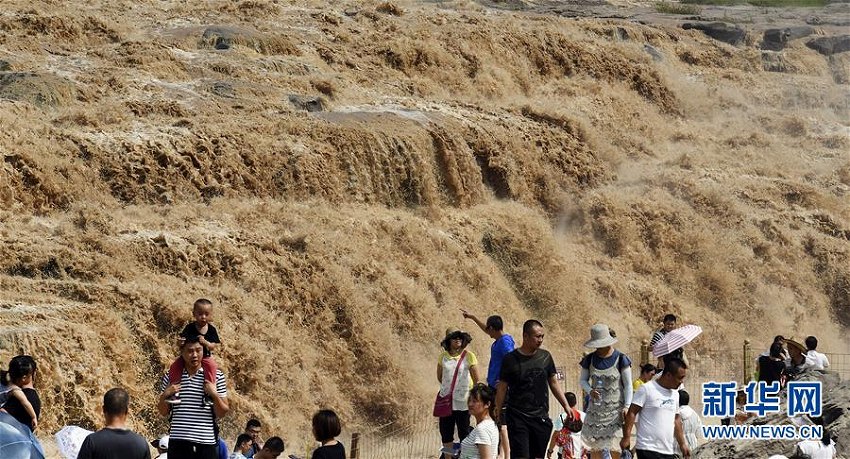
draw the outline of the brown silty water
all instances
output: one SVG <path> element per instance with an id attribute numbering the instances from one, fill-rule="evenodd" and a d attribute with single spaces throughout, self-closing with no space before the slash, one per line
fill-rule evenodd
<path id="1" fill-rule="evenodd" d="M 459 315 L 461 306 L 482 317 L 498 312 L 516 337 L 525 318 L 539 318 L 546 326 L 546 346 L 563 367 L 576 365 L 590 324 L 603 321 L 616 329 L 624 349 L 636 349 L 668 311 L 704 328 L 694 352 L 739 348 L 747 337 L 759 353 L 775 334 L 820 337 L 823 350 L 846 353 L 850 308 L 850 140 L 847 53 L 824 57 L 795 40 L 782 53 L 786 72 L 768 72 L 753 42 L 734 47 L 664 22 L 646 25 L 619 19 L 569 19 L 532 11 L 508 11 L 472 2 L 289 2 L 285 1 L 99 2 L 72 5 L 12 0 L 0 15 L 0 56 L 9 66 L 0 76 L 0 232 L 0 361 L 24 351 L 37 357 L 41 370 L 37 384 L 45 407 L 39 430 L 44 436 L 69 423 L 97 429 L 102 393 L 118 384 L 132 392 L 133 427 L 152 439 L 167 426 L 155 413 L 156 381 L 176 354 L 172 338 L 190 318 L 191 304 L 197 297 L 210 297 L 224 346 L 216 357 L 228 376 L 232 413 L 221 422 L 228 440 L 254 415 L 296 447 L 309 443 L 309 418 L 321 406 L 336 409 L 349 432 L 386 426 L 399 432 L 426 421 L 436 388 L 434 365 L 446 326 L 474 327 Z M 472 347 L 486 367 L 490 340 L 474 329 Z"/>

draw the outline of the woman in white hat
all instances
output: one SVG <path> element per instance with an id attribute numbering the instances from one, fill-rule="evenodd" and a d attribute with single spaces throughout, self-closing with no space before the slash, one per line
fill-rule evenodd
<path id="1" fill-rule="evenodd" d="M 622 426 L 625 409 L 630 406 L 633 394 L 630 358 L 612 347 L 618 340 L 611 336 L 608 325 L 596 324 L 591 327 L 591 337 L 583 346 L 596 350 L 583 358 L 580 363 L 581 367 L 580 385 L 590 396 L 590 402 L 586 411 L 586 416 L 581 434 L 583 440 L 590 450 L 591 459 L 602 459 L 603 450 L 609 449 L 612 459 L 620 458 L 618 443 L 622 433 Z"/>

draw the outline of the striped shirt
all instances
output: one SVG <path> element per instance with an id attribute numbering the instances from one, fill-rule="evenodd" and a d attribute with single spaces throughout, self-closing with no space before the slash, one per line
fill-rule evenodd
<path id="1" fill-rule="evenodd" d="M 662 328 L 655 332 L 651 338 L 649 345 L 650 351 L 654 346 L 654 345 L 663 339 L 667 332 Z"/>
<path id="2" fill-rule="evenodd" d="M 212 406 L 204 406 L 203 402 L 204 392 L 204 373 L 202 368 L 194 375 L 190 377 L 184 368 L 179 393 L 181 404 L 171 405 L 171 428 L 169 434 L 171 439 L 177 439 L 202 444 L 212 445 L 217 443 L 214 431 L 214 415 Z M 227 392 L 225 375 L 218 369 L 216 376 L 216 389 L 220 397 L 227 397 Z M 166 373 L 160 383 L 160 390 L 164 391 L 169 385 L 169 377 Z"/>

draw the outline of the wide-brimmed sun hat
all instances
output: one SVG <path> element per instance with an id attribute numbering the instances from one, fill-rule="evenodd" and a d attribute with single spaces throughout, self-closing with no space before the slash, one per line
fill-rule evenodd
<path id="1" fill-rule="evenodd" d="M 591 338 L 584 343 L 584 347 L 597 349 L 610 346 L 618 342 L 617 338 L 611 336 L 608 325 L 602 324 L 596 324 L 591 327 Z"/>
<path id="2" fill-rule="evenodd" d="M 444 348 L 448 348 L 449 343 L 453 338 L 460 337 L 463 343 L 462 348 L 469 344 L 472 340 L 471 334 L 461 331 L 460 329 L 453 327 L 448 327 L 446 331 L 444 340 L 442 340 L 441 344 Z"/>
<path id="3" fill-rule="evenodd" d="M 806 354 L 808 351 L 805 345 L 802 344 L 792 339 L 788 338 L 786 340 L 785 338 L 785 343 L 788 348 L 795 347 L 799 349 L 802 354 Z"/>

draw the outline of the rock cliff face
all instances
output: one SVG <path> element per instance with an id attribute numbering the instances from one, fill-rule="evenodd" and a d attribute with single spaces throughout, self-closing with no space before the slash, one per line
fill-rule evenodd
<path id="1" fill-rule="evenodd" d="M 224 345 L 217 357 L 228 375 L 233 413 L 222 421 L 228 439 L 255 415 L 273 432 L 309 440 L 308 420 L 315 408 L 332 407 L 342 414 L 347 430 L 403 429 L 429 422 L 440 336 L 448 325 L 468 327 L 457 310 L 463 306 L 481 317 L 498 312 L 515 336 L 525 318 L 537 317 L 547 325 L 546 344 L 561 367 L 575 369 L 589 325 L 604 321 L 616 328 L 624 350 L 636 350 L 666 312 L 703 326 L 704 334 L 693 346 L 695 354 L 723 345 L 737 354 L 745 337 L 760 349 L 776 334 L 818 334 L 825 351 L 844 351 L 850 318 L 850 139 L 850 98 L 845 80 L 847 51 L 824 56 L 789 34 L 767 62 L 753 42 L 730 45 L 661 18 L 641 22 L 624 17 L 622 7 L 585 1 L 580 9 L 614 8 L 622 19 L 566 18 L 565 1 L 515 2 L 517 11 L 502 9 L 506 2 L 251 0 L 118 0 L 102 1 L 4 0 L 0 23 L 0 362 L 22 351 L 35 355 L 41 366 L 38 384 L 44 402 L 43 433 L 68 424 L 97 427 L 101 396 L 110 386 L 126 386 L 134 399 L 134 426 L 152 438 L 166 423 L 154 414 L 155 382 L 175 355 L 174 336 L 190 318 L 190 305 L 198 296 L 211 298 Z M 475 331 L 472 346 L 486 365 L 489 341 Z M 781 17 L 772 28 L 792 27 Z"/>
<path id="2" fill-rule="evenodd" d="M 821 422 L 833 435 L 839 459 L 850 456 L 850 445 L 847 440 L 850 436 L 850 381 L 842 381 L 837 374 L 829 372 L 810 371 L 799 376 L 798 380 L 807 381 L 822 381 L 823 399 L 822 420 L 813 420 L 807 416 L 802 417 L 802 424 L 810 424 Z M 766 458 L 772 455 L 783 455 L 793 458 L 797 441 L 767 440 L 734 441 L 730 440 L 714 440 L 701 445 L 692 456 L 699 459 L 731 459 L 736 458 L 745 459 Z M 786 425 L 791 423 L 787 415 L 780 413 L 762 418 L 753 418 L 746 424 L 761 425 Z M 780 405 L 785 407 L 787 403 L 787 396 L 783 394 Z"/>

